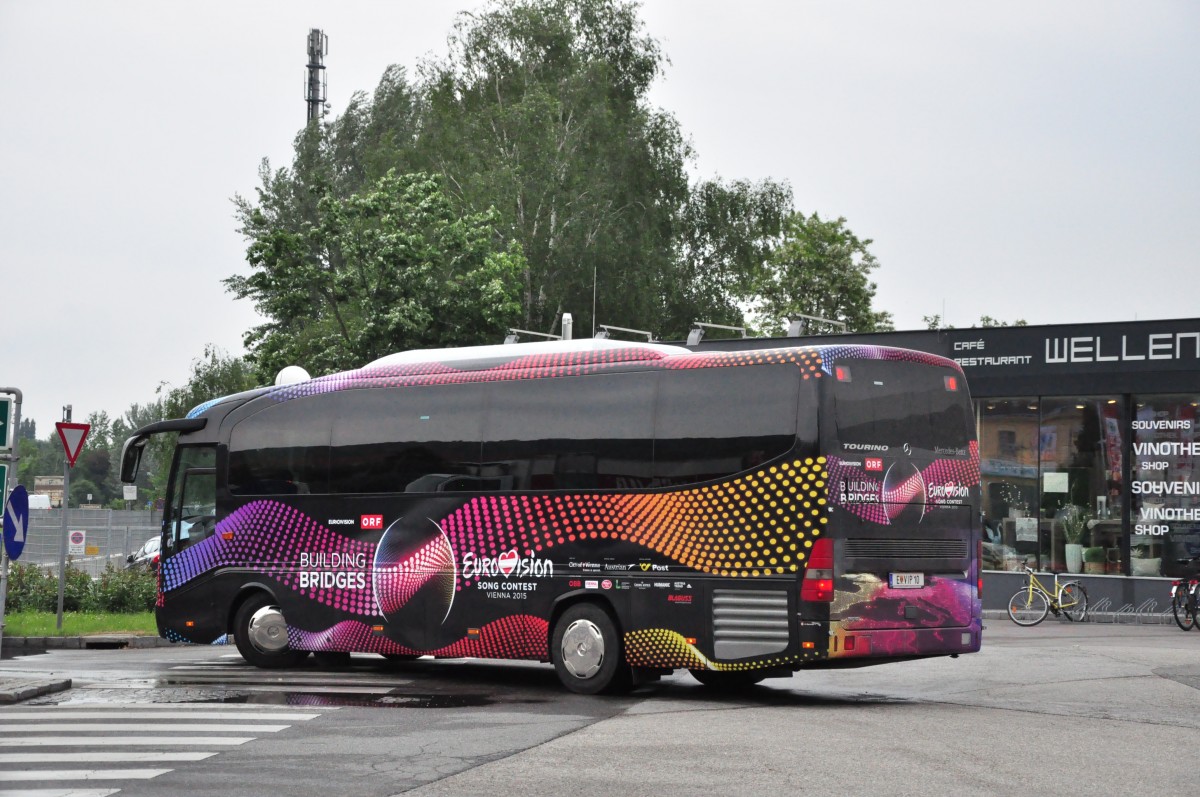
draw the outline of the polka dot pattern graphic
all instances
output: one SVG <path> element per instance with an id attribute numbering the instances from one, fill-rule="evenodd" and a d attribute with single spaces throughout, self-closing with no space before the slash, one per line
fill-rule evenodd
<path id="1" fill-rule="evenodd" d="M 252 502 L 236 510 L 217 524 L 216 533 L 165 560 L 161 566 L 163 591 L 174 589 L 200 574 L 219 567 L 245 567 L 272 577 L 285 586 L 314 601 L 351 614 L 375 615 L 374 599 L 366 585 L 370 583 L 370 573 L 362 588 L 301 584 L 303 556 L 320 551 L 328 563 L 334 559 L 362 564 L 369 570 L 375 545 L 345 538 L 292 507 L 276 501 L 262 500 Z"/>
<path id="2" fill-rule="evenodd" d="M 923 504 L 922 515 L 936 510 L 938 503 L 929 497 L 930 486 L 955 487 L 974 487 L 980 484 L 980 467 L 978 442 L 972 441 L 969 448 L 969 457 L 965 459 L 943 459 L 935 460 L 919 471 L 914 468 L 903 480 L 889 484 L 882 473 L 864 470 L 860 460 L 847 461 L 839 457 L 829 457 L 829 502 L 873 524 L 888 525 L 911 503 Z M 873 501 L 862 500 L 862 496 L 877 493 L 878 497 Z M 844 485 L 862 488 L 856 491 L 843 489 Z"/>
<path id="3" fill-rule="evenodd" d="M 632 666 L 697 669 L 731 672 L 789 665 L 801 661 L 819 658 L 816 650 L 806 650 L 797 654 L 788 654 L 770 658 L 758 658 L 751 662 L 716 662 L 703 655 L 695 646 L 679 633 L 666 629 L 645 629 L 624 634 L 627 659 Z"/>
<path id="4" fill-rule="evenodd" d="M 694 570 L 717 575 L 745 578 L 798 572 L 815 537 L 828 522 L 826 493 L 827 476 L 824 457 L 796 460 L 769 466 L 726 482 L 664 494 L 496 495 L 473 498 L 440 523 L 456 549 L 494 557 L 513 549 L 532 557 L 549 557 L 553 548 L 586 540 L 617 540 L 638 545 Z M 458 589 L 470 588 L 473 576 L 460 577 Z"/>
<path id="5" fill-rule="evenodd" d="M 476 636 L 471 636 L 433 650 L 417 650 L 406 647 L 374 632 L 369 625 L 352 620 L 342 621 L 323 631 L 309 632 L 289 626 L 289 646 L 299 650 L 346 651 L 406 655 L 431 655 L 445 657 L 507 658 L 544 660 L 548 658 L 548 623 L 544 619 L 528 615 L 515 615 L 496 620 L 481 627 Z"/>
<path id="6" fill-rule="evenodd" d="M 456 362 L 452 365 L 434 362 L 375 365 L 272 389 L 266 395 L 279 402 L 296 398 L 349 389 L 378 388 L 573 376 L 603 372 L 636 364 L 651 369 L 658 368 L 670 370 L 776 364 L 792 364 L 798 366 L 803 380 L 823 375 L 823 347 L 796 347 L 792 348 L 721 352 L 703 352 L 673 355 L 649 349 L 637 348 L 537 354 L 517 357 L 500 363 L 490 360 L 479 367 L 471 367 L 469 362 Z"/>
<path id="7" fill-rule="evenodd" d="M 406 555 L 393 555 L 381 544 L 375 556 L 372 580 L 378 606 L 385 616 L 390 617 L 400 610 L 426 584 L 432 582 L 445 593 L 445 606 L 449 608 L 454 593 L 455 553 L 445 536 L 439 534 L 426 542 L 416 551 Z"/>

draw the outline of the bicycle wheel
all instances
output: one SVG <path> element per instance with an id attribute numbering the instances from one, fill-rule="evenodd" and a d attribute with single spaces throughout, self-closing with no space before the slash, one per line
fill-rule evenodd
<path id="1" fill-rule="evenodd" d="M 1008 615 L 1013 622 L 1021 626 L 1032 626 L 1042 622 L 1048 614 L 1049 604 L 1044 594 L 1036 590 L 1031 592 L 1027 587 L 1017 591 L 1011 598 L 1007 607 Z"/>
<path id="2" fill-rule="evenodd" d="M 1068 581 L 1061 585 L 1057 599 L 1060 609 L 1069 621 L 1081 621 L 1086 620 L 1088 605 L 1088 595 L 1082 584 L 1076 581 Z"/>
<path id="3" fill-rule="evenodd" d="M 1195 615 L 1189 610 L 1187 588 L 1181 585 L 1175 588 L 1172 600 L 1172 610 L 1176 623 L 1182 630 L 1187 631 L 1192 629 L 1196 623 Z"/>

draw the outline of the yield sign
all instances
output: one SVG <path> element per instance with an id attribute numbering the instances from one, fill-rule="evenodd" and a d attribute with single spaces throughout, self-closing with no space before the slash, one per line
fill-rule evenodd
<path id="1" fill-rule="evenodd" d="M 69 464 L 73 467 L 80 452 L 91 425 L 65 422 L 58 422 L 56 425 L 58 433 L 63 444 Z"/>

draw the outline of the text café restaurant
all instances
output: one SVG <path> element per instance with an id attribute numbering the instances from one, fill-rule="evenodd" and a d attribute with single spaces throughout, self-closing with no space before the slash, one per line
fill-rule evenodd
<path id="1" fill-rule="evenodd" d="M 1162 612 L 1169 608 L 1169 584 L 1161 579 L 1197 571 L 1177 561 L 1200 554 L 1200 423 L 1200 318 L 1122 323 L 956 329 L 776 339 L 703 340 L 697 349 L 764 348 L 783 345 L 837 343 L 897 346 L 939 354 L 958 362 L 966 375 L 975 406 L 980 450 L 984 533 L 985 609 L 1000 609 L 1023 578 L 1017 572 L 1025 563 L 1044 571 L 1080 572 L 1096 612 Z M 1083 515 L 1082 531 L 1070 516 Z"/>

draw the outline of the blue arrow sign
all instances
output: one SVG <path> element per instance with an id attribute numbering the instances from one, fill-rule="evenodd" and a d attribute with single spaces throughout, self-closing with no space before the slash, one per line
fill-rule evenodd
<path id="1" fill-rule="evenodd" d="M 15 561 L 19 558 L 25 545 L 29 519 L 28 496 L 25 487 L 18 485 L 11 493 L 4 511 L 3 526 L 3 537 L 4 545 L 10 559 Z"/>

